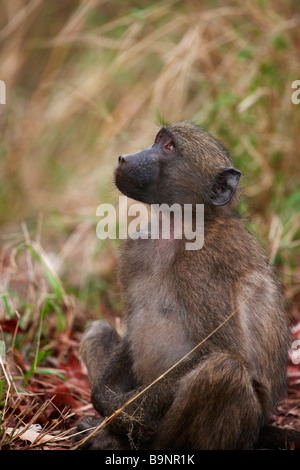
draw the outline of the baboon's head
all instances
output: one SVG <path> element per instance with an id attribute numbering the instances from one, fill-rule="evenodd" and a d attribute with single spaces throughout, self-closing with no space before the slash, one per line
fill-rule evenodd
<path id="1" fill-rule="evenodd" d="M 119 157 L 118 165 L 115 171 L 115 179 L 116 185 L 121 192 L 129 197 L 142 202 L 152 204 L 207 204 L 211 206 L 223 206 L 231 200 L 235 192 L 241 174 L 239 170 L 234 168 L 228 152 L 223 144 L 199 127 L 185 121 L 162 127 L 157 134 L 151 147 L 131 155 L 123 155 Z"/>

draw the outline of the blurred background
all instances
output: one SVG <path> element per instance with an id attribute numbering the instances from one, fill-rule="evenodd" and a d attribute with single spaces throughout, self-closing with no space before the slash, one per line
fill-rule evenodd
<path id="1" fill-rule="evenodd" d="M 99 241 L 96 236 L 96 207 L 103 202 L 116 202 L 118 197 L 112 176 L 118 155 L 136 151 L 151 144 L 161 120 L 169 122 L 184 119 L 195 121 L 221 140 L 230 151 L 236 167 L 242 171 L 244 194 L 240 210 L 249 216 L 248 225 L 264 245 L 282 283 L 288 311 L 296 322 L 300 319 L 300 105 L 292 103 L 292 83 L 300 77 L 300 5 L 298 0 L 191 0 L 185 1 L 81 0 L 0 0 L 0 78 L 6 84 L 6 104 L 0 104 L 0 311 L 4 334 L 10 322 L 14 322 L 14 348 L 19 351 L 39 340 L 39 357 L 34 346 L 35 368 L 40 359 L 50 352 L 51 328 L 81 330 L 88 319 L 104 316 L 112 320 L 121 313 L 116 278 L 117 241 Z M 50 326 L 39 326 L 41 317 L 48 317 Z"/>

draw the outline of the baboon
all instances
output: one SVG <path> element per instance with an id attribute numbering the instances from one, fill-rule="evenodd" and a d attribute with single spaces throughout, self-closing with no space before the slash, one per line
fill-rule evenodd
<path id="1" fill-rule="evenodd" d="M 88 436 L 92 429 L 130 400 L 128 404 L 99 432 L 90 436 L 82 447 L 93 449 L 250 449 L 255 445 L 261 428 L 266 424 L 285 388 L 289 333 L 288 320 L 282 305 L 280 292 L 268 261 L 259 244 L 246 228 L 241 217 L 233 210 L 238 200 L 240 191 L 238 185 L 241 173 L 234 167 L 228 151 L 220 142 L 198 126 L 185 121 L 161 127 L 151 148 L 134 154 L 120 156 L 115 173 L 115 185 L 124 195 L 147 204 L 204 204 L 204 246 L 198 250 L 185 250 L 185 238 L 155 239 L 127 239 L 121 248 L 119 274 L 126 318 L 126 332 L 121 339 L 109 325 L 96 321 L 83 337 L 81 344 L 81 355 L 87 367 L 92 389 L 92 404 L 102 418 L 85 418 L 78 423 L 78 430 L 87 431 L 78 437 Z M 143 393 L 139 393 L 154 381 Z M 129 400 L 137 394 L 137 399 Z"/>

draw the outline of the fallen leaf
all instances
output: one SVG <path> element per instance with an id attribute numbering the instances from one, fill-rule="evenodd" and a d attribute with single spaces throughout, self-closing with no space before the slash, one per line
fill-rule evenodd
<path id="1" fill-rule="evenodd" d="M 60 438 L 50 434 L 42 434 L 36 430 L 36 426 L 32 425 L 27 429 L 21 429 L 19 432 L 15 433 L 15 428 L 13 428 L 9 427 L 5 429 L 6 434 L 10 435 L 11 437 L 12 433 L 14 438 L 19 438 L 22 440 L 26 441 L 30 441 L 31 443 L 38 442 L 42 444 L 51 441 L 56 440 L 60 440 L 58 439 Z"/>

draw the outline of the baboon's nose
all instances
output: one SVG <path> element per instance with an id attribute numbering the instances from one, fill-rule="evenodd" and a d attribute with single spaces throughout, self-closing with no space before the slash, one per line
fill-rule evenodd
<path id="1" fill-rule="evenodd" d="M 122 156 L 119 156 L 118 160 L 119 164 L 125 164 L 126 162 L 126 160 L 125 156 L 121 155 Z"/>

